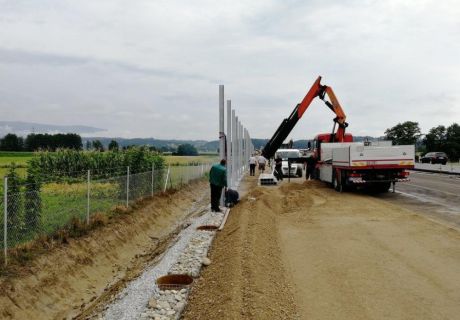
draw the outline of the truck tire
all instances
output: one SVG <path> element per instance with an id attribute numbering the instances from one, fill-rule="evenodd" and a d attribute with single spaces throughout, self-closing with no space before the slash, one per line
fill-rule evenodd
<path id="1" fill-rule="evenodd" d="M 372 186 L 372 190 L 377 193 L 384 193 L 388 192 L 391 186 L 391 182 L 384 182 L 382 183 L 375 184 Z"/>
<path id="2" fill-rule="evenodd" d="M 298 168 L 296 174 L 297 176 L 301 178 L 303 174 L 302 168 Z"/>

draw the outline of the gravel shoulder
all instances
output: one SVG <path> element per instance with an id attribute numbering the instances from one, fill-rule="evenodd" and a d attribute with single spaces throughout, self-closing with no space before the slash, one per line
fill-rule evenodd
<path id="1" fill-rule="evenodd" d="M 181 228 L 181 222 L 191 214 L 190 208 L 198 207 L 197 202 L 207 203 L 209 199 L 207 182 L 203 181 L 194 183 L 171 195 L 159 195 L 134 212 L 119 217 L 105 226 L 82 238 L 69 240 L 69 244 L 57 246 L 31 263 L 28 269 L 19 276 L 0 280 L 0 319 L 69 319 L 76 318 L 83 319 L 94 311 L 99 305 L 103 305 L 109 300 L 131 280 L 139 275 L 151 261 L 167 248 L 169 242 Z"/>
<path id="2" fill-rule="evenodd" d="M 194 285 L 184 319 L 456 319 L 460 313 L 460 245 L 460 234 L 458 230 L 425 218 L 422 214 L 370 195 L 353 193 L 338 193 L 319 182 L 296 179 L 276 187 L 258 187 L 250 179 L 245 182 L 252 184 L 246 197 L 231 213 L 225 228 L 216 238 L 211 253 L 212 264 L 204 271 L 201 279 Z"/>

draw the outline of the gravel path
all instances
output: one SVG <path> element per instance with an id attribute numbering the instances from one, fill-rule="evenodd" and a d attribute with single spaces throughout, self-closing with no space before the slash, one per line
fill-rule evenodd
<path id="1" fill-rule="evenodd" d="M 160 297 L 166 294 L 159 290 L 154 281 L 159 277 L 170 273 L 170 270 L 184 255 L 193 240 L 201 237 L 205 234 L 205 242 L 210 245 L 211 240 L 207 232 L 195 230 L 198 226 L 215 222 L 222 219 L 222 214 L 208 212 L 190 221 L 190 225 L 182 230 L 178 236 L 176 241 L 165 253 L 158 264 L 150 267 L 139 277 L 133 281 L 120 293 L 116 299 L 106 310 L 101 318 L 109 320 L 114 319 L 120 320 L 129 319 L 155 318 L 155 313 L 146 309 L 152 298 L 161 301 Z M 196 268 L 201 266 L 202 255 L 207 253 L 207 247 L 196 252 L 197 258 L 193 260 L 193 277 L 198 275 Z M 181 296 L 181 299 L 173 300 L 183 303 L 186 297 L 186 292 L 166 292 L 169 294 Z M 169 305 L 173 302 L 169 301 L 167 311 L 169 316 L 176 316 L 179 312 L 173 312 Z M 190 260 L 190 254 L 186 256 Z"/>

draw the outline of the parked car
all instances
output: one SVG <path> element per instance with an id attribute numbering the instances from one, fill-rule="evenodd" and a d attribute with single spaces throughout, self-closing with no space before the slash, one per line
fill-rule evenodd
<path id="1" fill-rule="evenodd" d="M 423 163 L 428 163 L 435 164 L 439 163 L 444 165 L 447 163 L 448 159 L 447 155 L 443 152 L 429 152 L 419 159 Z"/>

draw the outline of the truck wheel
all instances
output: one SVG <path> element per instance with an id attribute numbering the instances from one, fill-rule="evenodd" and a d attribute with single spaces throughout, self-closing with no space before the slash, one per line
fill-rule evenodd
<path id="1" fill-rule="evenodd" d="M 380 183 L 373 186 L 373 190 L 378 193 L 384 193 L 388 192 L 391 186 L 391 182 L 383 182 L 385 183 Z"/>

